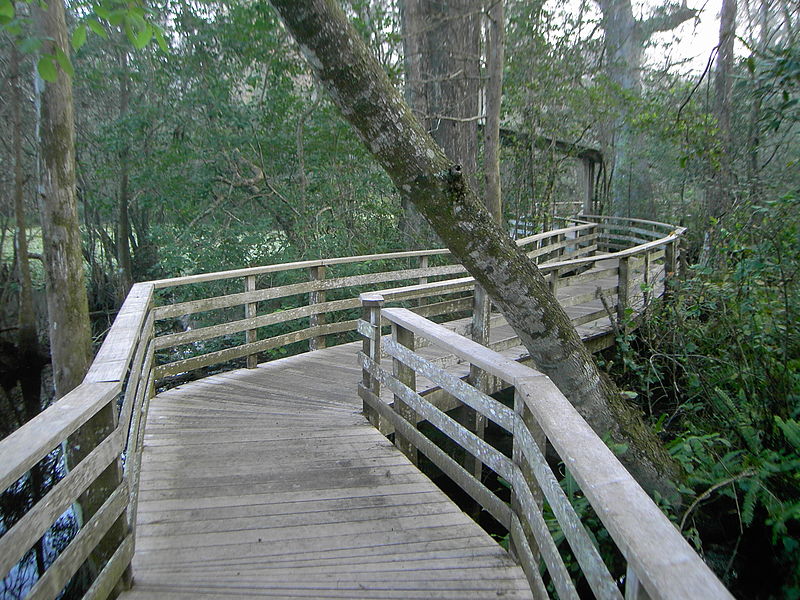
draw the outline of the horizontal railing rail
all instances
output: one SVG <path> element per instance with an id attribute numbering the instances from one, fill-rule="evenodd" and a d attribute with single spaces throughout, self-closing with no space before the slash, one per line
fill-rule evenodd
<path id="1" fill-rule="evenodd" d="M 91 583 L 85 598 L 103 598 L 130 580 L 130 563 L 134 548 L 138 482 L 145 418 L 150 400 L 159 386 L 197 370 L 235 365 L 254 367 L 266 352 L 302 342 L 311 350 L 358 339 L 361 293 L 380 290 L 387 303 L 412 310 L 421 317 L 447 321 L 460 333 L 471 333 L 475 282 L 444 248 L 313 260 L 158 280 L 134 285 L 82 383 L 14 433 L 0 441 L 0 490 L 17 490 L 29 483 L 33 466 L 68 449 L 59 481 L 15 523 L 4 522 L 5 532 L 0 539 L 0 575 L 13 578 L 20 573 L 20 561 L 70 508 L 89 496 L 101 500 L 92 514 L 73 510 L 81 525 L 75 536 L 30 589 L 26 598 L 56 598 L 83 565 Z M 564 305 L 578 304 L 602 297 L 608 306 L 574 318 L 576 326 L 613 315 L 618 323 L 664 287 L 666 279 L 674 272 L 682 230 L 663 224 L 631 220 L 620 226 L 602 217 L 586 217 L 566 227 L 517 240 L 547 277 L 554 292 L 576 285 L 588 285 L 585 292 L 562 298 Z M 520 341 L 514 335 L 490 344 L 497 350 L 512 348 Z M 437 359 L 441 367 L 457 361 L 456 352 Z M 619 234 L 640 241 L 636 247 L 613 236 Z M 609 243 L 627 243 L 621 252 L 610 252 Z M 488 314 L 486 328 L 502 319 L 498 314 Z M 432 388 L 428 400 L 436 398 L 437 390 Z"/>
<path id="2" fill-rule="evenodd" d="M 522 565 L 536 598 L 579 598 L 579 594 L 567 556 L 571 556 L 594 596 L 601 599 L 641 598 L 732 598 L 726 589 L 548 377 L 405 309 L 385 308 L 380 294 L 364 295 L 365 314 L 358 326 L 365 343 L 359 356 L 364 374 L 359 390 L 366 414 L 377 427 L 380 419 L 391 422 L 396 446 L 416 464 L 420 452 L 509 532 L 510 546 Z M 513 451 L 507 455 L 428 401 L 417 389 L 417 376 L 434 381 L 461 405 L 499 426 L 513 441 Z M 628 564 L 625 572 L 611 572 L 581 517 L 553 469 L 549 449 L 556 453 L 566 477 L 572 477 Z M 502 381 L 502 386 L 514 390 L 513 407 L 502 403 L 415 352 L 422 339 Z M 503 501 L 466 462 L 419 429 L 418 422 L 427 421 L 454 444 L 506 482 L 512 491 L 510 501 Z M 547 517 L 552 515 L 567 544 L 558 544 Z M 381 322 L 391 323 L 391 339 L 380 334 Z M 382 352 L 391 357 L 391 369 L 381 365 Z M 394 396 L 391 403 L 380 397 L 384 387 Z M 624 580 L 624 592 L 617 584 Z"/>
<path id="3" fill-rule="evenodd" d="M 93 580 L 83 598 L 104 598 L 129 577 L 129 567 L 133 552 L 134 530 L 144 419 L 153 389 L 153 346 L 152 283 L 134 284 L 82 383 L 23 426 L 0 441 L 0 490 L 24 487 L 32 469 L 44 458 L 66 446 L 66 474 L 15 523 L 9 526 L 0 540 L 0 577 L 21 577 L 21 572 L 14 573 L 24 555 L 45 536 L 52 525 L 81 498 L 91 495 L 102 500 L 94 514 L 74 513 L 83 518 L 79 531 L 32 586 L 25 597 L 29 599 L 55 599 L 85 563 Z M 80 461 L 69 460 L 80 438 Z"/>

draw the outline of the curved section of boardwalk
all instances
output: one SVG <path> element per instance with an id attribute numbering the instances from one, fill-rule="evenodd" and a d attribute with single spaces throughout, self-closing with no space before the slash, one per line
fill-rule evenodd
<path id="1" fill-rule="evenodd" d="M 220 597 L 303 598 L 530 598 L 530 591 L 523 573 L 507 553 L 365 420 L 354 392 L 361 374 L 356 365 L 354 344 L 266 363 L 253 370 L 242 370 L 203 379 L 163 393 L 152 400 L 147 421 L 138 512 L 133 590 L 123 596 L 128 599 L 198 599 Z"/>

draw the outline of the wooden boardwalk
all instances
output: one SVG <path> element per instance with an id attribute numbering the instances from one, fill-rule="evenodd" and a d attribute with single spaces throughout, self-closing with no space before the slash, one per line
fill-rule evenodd
<path id="1" fill-rule="evenodd" d="M 623 577 L 626 599 L 646 591 L 652 598 L 730 597 L 707 567 L 551 382 L 508 360 L 526 358 L 513 333 L 500 316 L 475 316 L 481 330 L 491 324 L 490 351 L 470 339 L 472 319 L 450 321 L 451 331 L 424 317 L 447 320 L 471 312 L 473 280 L 440 249 L 311 260 L 135 283 L 81 385 L 0 443 L 0 490 L 18 485 L 30 468 L 91 421 L 97 426 L 85 458 L 0 538 L 0 576 L 6 576 L 84 490 L 105 500 L 31 589 L 29 597 L 56 600 L 91 553 L 108 557 L 83 598 L 121 597 L 126 599 L 291 598 L 460 598 L 580 597 L 562 554 L 559 535 L 566 539 L 588 585 L 598 597 L 620 600 Z M 592 351 L 612 345 L 617 314 L 629 318 L 677 272 L 683 228 L 649 221 L 593 217 L 588 221 L 521 239 Z M 576 511 L 541 454 L 542 434 L 565 462 L 627 562 L 625 575 L 604 565 Z M 454 484 L 509 530 L 521 566 L 411 463 L 419 451 L 448 475 Z M 317 349 L 356 329 L 370 341 L 368 355 L 357 356 L 360 343 L 324 349 L 255 366 L 260 353 L 302 341 Z M 154 382 L 228 364 L 239 359 L 252 368 L 212 375 L 154 396 Z M 491 374 L 478 380 L 480 389 L 515 388 L 515 411 L 453 378 L 478 369 Z M 470 454 L 509 483 L 513 502 L 507 504 L 475 476 Z M 513 436 L 513 457 L 481 439 L 487 419 Z M 409 423 L 415 417 L 428 419 L 456 447 L 450 453 Z M 399 341 L 384 341 L 382 358 L 373 325 L 382 315 Z M 558 524 L 543 518 L 538 494 L 544 494 Z M 454 419 L 441 412 L 465 406 L 471 411 Z M 397 427 L 400 452 L 384 437 Z M 379 430 L 362 416 L 362 399 Z M 458 421 L 467 416 L 475 434 Z M 205 341 L 223 337 L 223 348 Z M 197 285 L 189 295 L 174 290 Z M 370 322 L 355 320 L 358 309 Z"/>
<path id="2" fill-rule="evenodd" d="M 151 401 L 146 427 L 139 498 L 133 589 L 122 596 L 128 600 L 210 598 L 225 596 L 275 598 L 529 598 L 531 593 L 523 572 L 485 531 L 464 513 L 364 418 L 356 391 L 362 374 L 356 361 L 357 342 L 261 364 L 255 369 L 244 369 L 208 377 L 161 393 Z M 583 337 L 593 338 L 609 330 L 608 318 L 581 326 Z M 599 299 L 567 309 L 573 317 L 598 310 Z M 491 327 L 494 341 L 513 335 L 504 322 Z M 562 299 L 587 292 L 582 286 L 559 290 Z M 507 348 L 504 353 L 517 359 L 525 352 L 519 346 Z M 469 367 L 455 363 L 449 369 L 461 375 Z"/>
<path id="3" fill-rule="evenodd" d="M 133 590 L 123 595 L 128 599 L 160 599 L 232 597 L 293 598 L 530 598 L 530 591 L 523 573 L 506 552 L 364 419 L 355 391 L 362 372 L 355 365 L 355 345 L 350 344 L 263 364 L 256 369 L 235 371 L 200 380 L 160 394 L 151 402 L 146 431 L 139 502 Z"/>

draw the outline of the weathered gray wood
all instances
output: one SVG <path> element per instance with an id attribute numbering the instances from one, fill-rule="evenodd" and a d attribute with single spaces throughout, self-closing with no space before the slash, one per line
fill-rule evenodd
<path id="1" fill-rule="evenodd" d="M 147 313 L 147 308 L 152 301 L 153 287 L 152 283 L 137 283 L 132 287 L 100 349 L 95 357 L 84 380 L 85 383 L 114 382 L 123 380 L 137 344 Z"/>
<path id="2" fill-rule="evenodd" d="M 257 315 L 257 303 L 247 303 L 244 307 L 244 317 L 245 321 L 253 321 Z M 256 291 L 256 275 L 248 275 L 245 279 L 245 292 L 252 292 Z M 245 343 L 250 344 L 257 341 L 257 328 L 247 329 L 245 335 Z M 257 363 L 257 354 L 249 354 L 246 359 L 246 367 L 251 369 L 256 367 Z"/>
<path id="3" fill-rule="evenodd" d="M 510 524 L 510 508 L 481 483 L 473 477 L 471 473 L 464 468 L 388 406 L 361 385 L 358 394 L 395 427 L 395 435 L 399 432 L 413 443 L 417 449 L 427 456 L 438 468 L 476 501 L 500 523 L 507 528 Z"/>
<path id="4" fill-rule="evenodd" d="M 597 320 L 608 316 L 606 310 L 603 308 L 577 317 L 573 317 L 571 320 L 574 326 L 577 327 Z"/>
<path id="5" fill-rule="evenodd" d="M 154 384 L 155 378 L 152 370 L 148 370 L 148 376 L 142 381 L 146 383 L 142 388 L 140 404 L 141 408 L 135 423 L 137 429 L 131 430 L 127 447 L 129 454 L 126 458 L 126 476 L 129 483 L 130 497 L 127 514 L 128 526 L 131 531 L 135 533 L 137 511 L 138 511 L 139 484 L 141 476 L 141 468 L 144 434 L 144 422 L 148 412 L 150 400 L 154 395 Z"/>
<path id="6" fill-rule="evenodd" d="M 145 322 L 139 339 L 126 383 L 122 406 L 120 410 L 119 422 L 122 429 L 128 430 L 130 425 L 131 416 L 134 409 L 135 402 L 141 376 L 146 357 L 150 359 L 153 352 L 153 326 L 154 322 L 152 312 L 150 312 Z"/>
<path id="7" fill-rule="evenodd" d="M 196 300 L 156 308 L 156 318 L 161 319 L 178 317 L 183 315 L 257 302 L 310 293 L 311 292 L 369 285 L 394 281 L 410 280 L 423 276 L 445 275 L 462 273 L 466 270 L 458 264 L 420 269 L 406 269 L 343 277 L 315 280 L 241 293 Z"/>
<path id="8" fill-rule="evenodd" d="M 621 596 L 612 577 L 576 513 L 547 463 L 533 436 L 520 416 L 517 421 L 514 436 L 515 449 L 519 449 L 532 472 L 540 489 L 547 500 L 584 574 L 596 597 L 600 599 L 609 598 L 620 599 Z M 516 475 L 514 490 L 519 484 L 528 487 L 521 470 Z"/>
<path id="9" fill-rule="evenodd" d="M 385 340 L 384 345 L 386 352 L 437 384 L 464 403 L 485 416 L 508 431 L 513 431 L 515 418 L 512 410 L 455 376 L 439 369 L 429 361 L 389 340 Z"/>
<path id="10" fill-rule="evenodd" d="M 522 571 L 471 519 L 457 508 L 358 414 L 360 404 L 354 391 L 361 374 L 355 359 L 355 345 L 345 345 L 265 363 L 253 370 L 239 370 L 199 380 L 161 394 L 150 405 L 142 466 L 133 589 L 121 599 L 141 597 L 192 599 L 238 593 L 260 596 L 371 597 L 483 598 L 500 592 L 509 598 L 530 598 Z"/>
<path id="11" fill-rule="evenodd" d="M 529 543 L 521 522 L 519 518 L 516 514 L 512 514 L 511 522 L 511 526 L 509 530 L 510 538 L 521 565 L 525 573 L 534 598 L 538 599 L 546 600 L 550 597 L 548 593 L 539 570 L 539 566 L 538 553 L 534 554 Z"/>
<path id="12" fill-rule="evenodd" d="M 642 587 L 634 570 L 632 570 L 629 565 L 626 571 L 625 586 L 625 600 L 649 600 L 650 597 Z"/>
<path id="13" fill-rule="evenodd" d="M 579 274 L 562 277 L 562 282 L 564 286 L 574 286 L 609 278 L 615 278 L 618 274 L 618 268 L 616 265 L 609 268 L 599 268 L 590 270 Z"/>
<path id="14" fill-rule="evenodd" d="M 512 463 L 506 456 L 428 402 L 395 375 L 391 376 L 362 353 L 359 358 L 372 377 L 377 377 L 379 381 L 395 394 L 394 408 L 398 412 L 398 400 L 413 409 L 415 421 L 405 417 L 407 421 L 415 425 L 422 419 L 426 420 L 471 454 L 506 480 L 510 481 L 512 477 Z"/>
<path id="15" fill-rule="evenodd" d="M 731 598 L 730 594 L 647 495 L 636 483 L 610 451 L 547 378 L 536 378 L 536 384 L 528 383 L 517 387 L 524 397 L 526 405 L 541 425 L 555 449 L 565 462 L 599 517 L 653 598 Z M 619 510 L 620 505 L 627 507 L 624 512 Z"/>
<path id="16" fill-rule="evenodd" d="M 352 298 L 299 307 L 280 311 L 268 314 L 206 327 L 199 328 L 183 332 L 156 337 L 156 349 L 168 348 L 240 332 L 253 330 L 257 328 L 286 322 L 298 319 L 335 311 L 355 308 L 359 306 L 358 299 Z M 315 331 L 321 331 L 325 324 L 315 326 Z"/>
<path id="17" fill-rule="evenodd" d="M 626 311 L 629 306 L 630 286 L 629 259 L 627 257 L 619 259 L 618 270 L 618 278 L 617 315 L 617 320 L 619 327 L 623 327 L 627 319 Z"/>
<path id="18" fill-rule="evenodd" d="M 205 354 L 191 358 L 172 362 L 157 366 L 155 370 L 156 378 L 185 372 L 243 357 L 249 354 L 260 352 L 292 343 L 303 341 L 315 336 L 355 330 L 356 320 L 328 324 L 314 328 L 310 328 L 262 340 L 256 342 Z"/>
<path id="19" fill-rule="evenodd" d="M 224 271 L 156 280 L 149 282 L 154 285 L 156 290 L 183 285 L 245 277 L 251 275 L 260 275 L 291 270 L 300 270 L 316 266 L 347 264 L 380 260 L 409 258 L 410 257 L 446 255 L 451 253 L 448 249 L 434 249 L 430 250 L 418 250 L 366 255 L 309 260 Z"/>
<path id="20" fill-rule="evenodd" d="M 324 290 L 309 292 L 308 305 L 315 305 L 324 303 L 326 299 L 326 295 Z M 326 270 L 325 266 L 317 266 L 309 269 L 309 279 L 313 281 L 325 279 Z M 326 336 L 319 336 L 309 339 L 309 350 L 312 351 L 324 348 L 326 345 Z M 326 324 L 325 313 L 317 313 L 309 315 L 309 327 L 315 327 Z"/>
<path id="21" fill-rule="evenodd" d="M 55 521 L 97 478 L 118 456 L 123 447 L 126 432 L 118 428 L 107 438 L 98 444 L 94 450 L 59 482 L 0 538 L 0 577 L 5 577 L 21 558 L 42 536 Z"/>
<path id="22" fill-rule="evenodd" d="M 26 600 L 51 600 L 57 597 L 72 577 L 125 509 L 129 498 L 129 492 L 127 485 L 123 483 L 104 503 L 100 508 L 79 531 L 57 558 L 49 567 L 26 596 Z"/>
<path id="23" fill-rule="evenodd" d="M 362 353 L 370 358 L 376 365 L 380 365 L 382 356 L 381 343 L 381 312 L 384 302 L 383 297 L 379 295 L 372 297 L 362 295 L 361 300 L 363 307 L 362 319 L 357 322 L 357 330 L 364 338 L 362 345 Z M 369 370 L 362 368 L 362 386 L 376 396 L 380 398 L 380 381 L 370 375 Z M 362 408 L 365 415 L 376 429 L 382 430 L 379 413 L 368 403 L 362 401 Z"/>
<path id="24" fill-rule="evenodd" d="M 82 384 L 21 427 L 0 441 L 0 489 L 4 490 L 13 483 L 34 465 L 80 427 L 118 395 L 120 390 L 120 383 L 93 383 Z"/>
<path id="25" fill-rule="evenodd" d="M 418 314 L 425 317 L 437 316 L 444 314 L 451 314 L 466 310 L 471 307 L 473 302 L 472 298 L 460 298 L 456 299 L 421 305 L 412 310 Z M 427 296 L 420 296 L 420 302 Z"/>
<path id="26" fill-rule="evenodd" d="M 525 518 L 534 538 L 541 557 L 546 565 L 552 582 L 560 599 L 578 600 L 579 596 L 544 520 L 541 510 L 524 480 L 522 472 L 516 467 L 511 482 L 514 488 L 520 508 L 520 515 Z"/>
<path id="27" fill-rule="evenodd" d="M 364 360 L 362 367 L 366 367 L 373 379 L 378 379 L 382 385 L 400 383 L 400 386 L 392 385 L 387 386 L 394 392 L 394 411 L 415 429 L 419 420 L 413 406 L 405 400 L 415 395 L 416 387 L 416 372 L 397 359 L 393 359 L 392 364 L 393 377 L 389 378 L 384 370 L 371 361 L 368 356 L 363 356 Z M 408 330 L 393 324 L 392 329 L 392 341 L 396 345 L 414 350 L 414 334 Z M 404 437 L 401 432 L 395 432 L 395 445 L 415 466 L 418 461 L 417 452 L 411 440 Z"/>
<path id="28" fill-rule="evenodd" d="M 134 537 L 131 532 L 123 541 L 100 572 L 97 577 L 83 597 L 84 600 L 104 600 L 109 597 L 118 585 L 123 574 L 130 564 L 134 551 Z"/>

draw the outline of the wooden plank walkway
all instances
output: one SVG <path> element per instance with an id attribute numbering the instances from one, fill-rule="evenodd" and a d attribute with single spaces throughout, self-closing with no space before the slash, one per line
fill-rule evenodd
<path id="1" fill-rule="evenodd" d="M 138 509 L 133 589 L 121 596 L 127 600 L 151 599 L 264 598 L 530 598 L 526 576 L 502 548 L 364 419 L 356 391 L 361 375 L 355 356 L 361 344 L 347 344 L 205 378 L 161 393 L 151 401 L 146 428 Z M 610 329 L 606 322 L 582 326 L 581 334 L 590 338 Z M 587 314 L 602 305 L 598 300 L 568 309 L 571 315 Z M 493 339 L 512 335 L 505 324 L 493 328 Z M 587 292 L 577 287 L 558 291 L 560 298 Z M 515 358 L 524 353 L 517 347 L 505 351 Z M 465 366 L 453 365 L 455 373 Z"/>
<path id="2" fill-rule="evenodd" d="M 200 380 L 161 394 L 151 402 L 147 425 L 138 513 L 133 590 L 122 595 L 127 599 L 200 599 L 227 596 L 273 598 L 527 598 L 531 595 L 523 573 L 501 547 L 451 501 L 362 417 L 355 391 L 361 373 L 355 365 L 354 344 L 296 356 Z"/>

